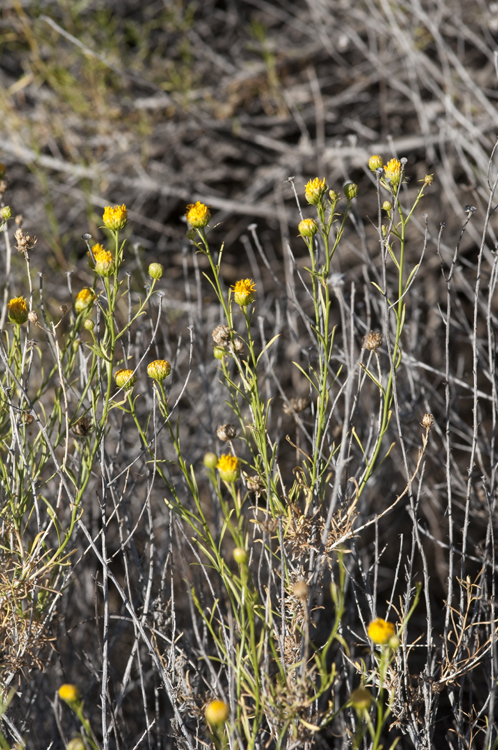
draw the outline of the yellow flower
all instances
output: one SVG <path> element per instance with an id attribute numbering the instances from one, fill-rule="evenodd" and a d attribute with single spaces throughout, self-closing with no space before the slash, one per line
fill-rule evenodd
<path id="1" fill-rule="evenodd" d="M 73 684 L 63 684 L 59 689 L 58 693 L 60 698 L 68 703 L 76 703 L 80 701 L 81 697 L 78 688 Z"/>
<path id="2" fill-rule="evenodd" d="M 223 724 L 229 719 L 229 706 L 223 701 L 218 699 L 210 702 L 205 709 L 205 717 L 207 722 L 211 725 L 218 725 Z"/>
<path id="3" fill-rule="evenodd" d="M 134 383 L 136 382 L 137 378 L 132 369 L 120 369 L 115 373 L 114 377 L 116 384 L 119 388 L 125 387 L 127 389 L 133 388 Z"/>
<path id="4" fill-rule="evenodd" d="M 377 168 L 379 168 L 383 166 L 383 160 L 381 156 L 377 155 L 372 155 L 368 161 L 368 165 L 371 171 L 375 172 Z"/>
<path id="5" fill-rule="evenodd" d="M 384 170 L 384 178 L 391 180 L 392 185 L 396 185 L 400 182 L 402 169 L 402 166 L 400 161 L 394 158 L 385 165 Z"/>
<path id="6" fill-rule="evenodd" d="M 381 618 L 377 618 L 368 625 L 368 635 L 374 644 L 386 644 L 395 633 L 395 629 L 393 624 Z"/>
<path id="7" fill-rule="evenodd" d="M 103 217 L 103 222 L 106 227 L 111 230 L 116 231 L 123 229 L 127 223 L 127 209 L 124 204 L 120 206 L 118 205 L 111 207 L 109 206 L 105 207 Z"/>
<path id="8" fill-rule="evenodd" d="M 241 306 L 244 307 L 248 305 L 254 301 L 254 293 L 256 289 L 255 283 L 250 279 L 243 280 L 238 280 L 232 288 L 235 302 Z"/>
<path id="9" fill-rule="evenodd" d="M 93 252 L 95 260 L 95 269 L 96 273 L 103 277 L 107 277 L 111 276 L 114 272 L 114 258 L 111 252 L 107 251 L 103 249 L 96 252 L 94 247 Z"/>
<path id="10" fill-rule="evenodd" d="M 305 196 L 308 203 L 316 206 L 321 204 L 322 198 L 325 193 L 327 189 L 327 186 L 324 177 L 321 181 L 320 178 L 316 177 L 308 182 L 305 187 Z"/>
<path id="11" fill-rule="evenodd" d="M 147 373 L 149 377 L 156 380 L 160 382 L 170 375 L 171 370 L 171 366 L 169 362 L 165 360 L 155 360 L 147 365 Z"/>
<path id="12" fill-rule="evenodd" d="M 313 219 L 303 219 L 298 226 L 299 234 L 303 237 L 313 237 L 318 231 L 318 226 L 317 222 Z"/>
<path id="13" fill-rule="evenodd" d="M 77 313 L 80 313 L 88 309 L 95 299 L 95 295 L 92 289 L 87 288 L 83 288 L 78 294 L 75 301 L 74 306 Z"/>
<path id="14" fill-rule="evenodd" d="M 218 461 L 217 466 L 221 479 L 227 482 L 234 482 L 240 477 L 240 469 L 239 462 L 236 456 L 225 454 L 220 457 Z"/>
<path id="15" fill-rule="evenodd" d="M 21 325 L 27 321 L 28 317 L 28 312 L 26 302 L 23 297 L 18 297 L 10 300 L 7 305 L 8 315 L 11 322 L 16 324 Z"/>
<path id="16" fill-rule="evenodd" d="M 211 215 L 211 214 L 207 206 L 198 201 L 194 204 L 189 204 L 186 208 L 186 218 L 192 228 L 202 228 L 208 225 Z"/>

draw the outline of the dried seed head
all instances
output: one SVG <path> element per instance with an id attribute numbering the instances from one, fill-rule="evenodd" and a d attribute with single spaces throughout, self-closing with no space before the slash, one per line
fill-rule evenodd
<path id="1" fill-rule="evenodd" d="M 25 253 L 30 250 L 34 247 L 37 241 L 36 236 L 32 236 L 25 234 L 23 230 L 19 227 L 16 231 L 14 237 L 15 235 L 17 250 L 25 254 Z"/>
<path id="2" fill-rule="evenodd" d="M 243 356 L 245 352 L 244 342 L 239 338 L 235 338 L 233 343 L 233 347 L 235 352 L 238 356 Z"/>
<path id="3" fill-rule="evenodd" d="M 249 491 L 257 493 L 261 493 L 264 488 L 264 486 L 260 476 L 258 475 L 253 475 L 252 477 L 248 477 L 246 480 L 247 487 Z"/>
<path id="4" fill-rule="evenodd" d="M 91 421 L 89 417 L 81 417 L 72 427 L 73 434 L 77 437 L 87 437 L 90 433 L 92 429 Z"/>
<path id="5" fill-rule="evenodd" d="M 236 437 L 236 430 L 233 424 L 228 423 L 221 425 L 217 428 L 217 435 L 220 440 L 224 442 L 231 440 Z"/>
<path id="6" fill-rule="evenodd" d="M 377 351 L 382 344 L 382 333 L 370 331 L 369 334 L 364 337 L 363 342 L 363 348 L 364 348 L 370 351 Z"/>
<path id="7" fill-rule="evenodd" d="M 421 426 L 426 430 L 430 430 L 434 423 L 434 416 L 430 413 L 426 413 L 423 417 L 421 422 Z"/>
<path id="8" fill-rule="evenodd" d="M 212 338 L 215 343 L 220 346 L 226 345 L 230 340 L 230 333 L 231 329 L 227 326 L 223 325 L 219 325 L 212 331 Z"/>
<path id="9" fill-rule="evenodd" d="M 37 313 L 34 311 L 30 311 L 28 314 L 28 318 L 29 322 L 33 324 L 37 324 L 39 319 Z"/>
<path id="10" fill-rule="evenodd" d="M 298 397 L 294 398 L 290 398 L 288 404 L 286 403 L 283 404 L 283 409 L 284 413 L 288 414 L 299 413 L 303 411 L 308 407 L 310 402 L 308 398 L 302 397 Z"/>
<path id="11" fill-rule="evenodd" d="M 301 600 L 307 600 L 309 595 L 309 587 L 307 583 L 303 580 L 299 580 L 294 583 L 292 591 L 293 591 L 293 595 L 297 598 Z"/>

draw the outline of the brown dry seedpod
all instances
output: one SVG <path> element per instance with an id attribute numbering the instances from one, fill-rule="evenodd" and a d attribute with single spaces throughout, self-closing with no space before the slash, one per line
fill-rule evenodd
<path id="1" fill-rule="evenodd" d="M 223 325 L 219 325 L 212 331 L 212 338 L 215 343 L 220 346 L 226 345 L 230 340 L 230 335 L 231 329 L 227 326 Z"/>
<path id="2" fill-rule="evenodd" d="M 284 402 L 283 406 L 283 410 L 286 414 L 290 415 L 294 413 L 300 413 L 306 409 L 309 405 L 310 401 L 307 397 L 294 397 L 289 399 L 288 403 Z"/>
<path id="3" fill-rule="evenodd" d="M 32 236 L 25 234 L 23 230 L 19 227 L 15 233 L 15 237 L 17 245 L 17 250 L 25 254 L 25 253 L 33 248 L 37 242 L 36 236 Z"/>
<path id="4" fill-rule="evenodd" d="M 244 343 L 240 338 L 236 337 L 235 339 L 234 337 L 233 347 L 230 347 L 233 353 L 234 352 L 239 357 L 244 355 L 245 351 Z"/>
<path id="5" fill-rule="evenodd" d="M 423 417 L 421 422 L 421 426 L 426 430 L 430 430 L 434 423 L 434 416 L 430 413 L 426 413 Z"/>
<path id="6" fill-rule="evenodd" d="M 91 419 L 87 417 L 81 417 L 72 427 L 73 434 L 77 437 L 87 437 L 90 433 L 92 429 Z"/>
<path id="7" fill-rule="evenodd" d="M 254 475 L 246 478 L 247 489 L 252 492 L 260 493 L 264 490 L 264 486 L 261 477 L 258 475 Z"/>
<path id="8" fill-rule="evenodd" d="M 236 437 L 236 430 L 234 425 L 228 423 L 220 425 L 217 429 L 217 435 L 220 440 L 224 442 L 231 440 Z"/>
<path id="9" fill-rule="evenodd" d="M 382 344 L 382 333 L 370 331 L 363 339 L 363 348 L 364 348 L 370 351 L 377 351 Z"/>

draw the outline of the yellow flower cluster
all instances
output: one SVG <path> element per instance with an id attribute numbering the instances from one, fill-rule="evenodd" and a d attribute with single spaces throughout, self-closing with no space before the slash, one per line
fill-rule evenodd
<path id="1" fill-rule="evenodd" d="M 16 324 L 21 325 L 27 321 L 28 317 L 28 313 L 26 301 L 23 297 L 18 297 L 10 300 L 7 305 L 8 315 L 11 322 Z"/>
<path id="2" fill-rule="evenodd" d="M 211 213 L 206 205 L 198 201 L 194 204 L 189 204 L 186 209 L 186 217 L 189 224 L 194 228 L 203 228 L 207 226 L 211 217 Z"/>
<path id="3" fill-rule="evenodd" d="M 126 225 L 128 220 L 127 217 L 127 209 L 124 204 L 120 206 L 118 205 L 113 207 L 109 206 L 105 207 L 103 217 L 103 223 L 109 230 L 116 231 L 123 229 Z"/>
<path id="4" fill-rule="evenodd" d="M 248 305 L 254 301 L 254 293 L 256 289 L 255 283 L 250 279 L 238 280 L 232 287 L 235 302 L 241 306 L 244 307 Z"/>

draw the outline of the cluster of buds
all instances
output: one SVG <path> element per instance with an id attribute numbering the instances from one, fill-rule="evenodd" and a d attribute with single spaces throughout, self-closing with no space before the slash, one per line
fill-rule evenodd
<path id="1" fill-rule="evenodd" d="M 36 236 L 32 236 L 25 234 L 20 226 L 15 232 L 16 246 L 18 251 L 23 253 L 24 255 L 35 246 L 37 240 Z"/>

